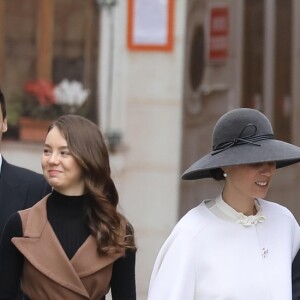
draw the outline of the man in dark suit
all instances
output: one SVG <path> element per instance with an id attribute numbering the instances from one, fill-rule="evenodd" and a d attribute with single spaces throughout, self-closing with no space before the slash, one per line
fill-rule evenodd
<path id="1" fill-rule="evenodd" d="M 42 175 L 27 169 L 12 165 L 6 161 L 0 153 L 0 234 L 7 220 L 11 214 L 20 210 L 30 207 L 51 191 L 50 187 L 47 183 Z M 0 151 L 1 149 L 2 134 L 7 131 L 7 124 L 6 105 L 4 96 L 0 89 Z"/>

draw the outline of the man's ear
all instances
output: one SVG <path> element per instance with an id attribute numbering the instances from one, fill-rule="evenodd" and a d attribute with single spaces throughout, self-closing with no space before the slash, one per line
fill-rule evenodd
<path id="1" fill-rule="evenodd" d="M 3 127 L 2 132 L 7 132 L 8 126 L 7 119 L 6 117 L 3 121 Z"/>

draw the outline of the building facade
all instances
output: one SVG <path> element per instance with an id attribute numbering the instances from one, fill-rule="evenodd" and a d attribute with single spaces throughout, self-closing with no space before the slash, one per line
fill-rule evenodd
<path id="1" fill-rule="evenodd" d="M 270 118 L 278 138 L 300 145 L 300 86 L 297 81 L 300 76 L 300 20 L 296 17 L 300 9 L 300 3 L 296 0 L 178 0 L 150 1 L 142 0 L 96 1 L 64 0 L 32 0 L 22 3 L 26 20 L 40 20 L 37 26 L 31 25 L 32 31 L 18 35 L 9 29 L 12 20 L 8 18 L 13 10 L 12 4 L 20 6 L 20 1 L 1 1 L 0 14 L 6 16 L 6 24 L 0 32 L 1 84 L 8 95 L 15 86 L 21 86 L 27 76 L 46 76 L 52 80 L 75 75 L 91 90 L 93 96 L 91 118 L 97 122 L 107 137 L 110 148 L 112 172 L 120 194 L 120 210 L 124 212 L 135 228 L 138 248 L 137 257 L 137 281 L 138 299 L 145 300 L 152 268 L 157 252 L 177 221 L 185 212 L 199 203 L 205 198 L 214 197 L 223 186 L 208 179 L 191 182 L 181 182 L 180 175 L 188 166 L 211 149 L 211 131 L 217 119 L 224 113 L 233 108 L 245 106 L 259 109 Z M 299 183 L 300 166 L 296 165 L 277 171 L 268 196 L 270 200 L 286 205 L 300 221 Z M 33 143 L 6 139 L 1 152 L 9 161 L 40 171 L 40 159 L 42 143 Z M 22 56 L 22 52 L 12 58 L 11 49 L 17 52 L 22 42 L 30 60 Z M 59 10 L 61 15 L 76 16 L 75 23 L 69 23 L 60 16 Z M 159 18 L 147 19 L 150 11 Z M 47 48 L 44 52 L 39 46 L 38 41 Z M 30 5 L 40 8 L 29 12 Z M 155 34 L 156 24 L 162 36 Z M 38 34 L 37 28 L 43 28 L 44 34 Z M 53 26 L 58 29 L 52 35 Z"/>

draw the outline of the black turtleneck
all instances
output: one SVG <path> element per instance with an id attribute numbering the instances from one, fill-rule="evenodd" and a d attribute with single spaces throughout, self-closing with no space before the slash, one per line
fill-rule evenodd
<path id="1" fill-rule="evenodd" d="M 85 213 L 85 208 L 87 197 L 83 195 L 84 196 L 66 196 L 59 193 L 54 190 L 49 197 L 47 203 L 47 214 L 48 220 L 60 243 L 65 252 L 69 259 L 71 259 L 79 248 L 89 236 L 90 232 L 86 222 Z"/>
<path id="2" fill-rule="evenodd" d="M 90 234 L 86 220 L 85 207 L 88 200 L 88 196 L 65 196 L 53 190 L 47 201 L 47 218 L 68 258 L 71 259 Z M 11 300 L 15 299 L 15 295 L 18 288 L 23 265 L 23 256 L 15 247 L 11 242 L 11 237 L 18 237 L 23 236 L 21 219 L 18 213 L 14 213 L 10 218 L 2 234 L 0 246 L 0 299 Z M 127 251 L 125 257 L 120 258 L 114 262 L 111 283 L 111 291 L 113 300 L 136 300 L 135 283 L 135 253 L 131 251 Z M 9 272 L 4 272 L 1 270 L 9 270 Z"/>

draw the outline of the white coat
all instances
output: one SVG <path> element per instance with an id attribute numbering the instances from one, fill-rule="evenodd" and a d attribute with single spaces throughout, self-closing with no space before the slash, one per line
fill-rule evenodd
<path id="1" fill-rule="evenodd" d="M 148 300 L 254 300 L 291 300 L 291 264 L 300 246 L 300 228 L 290 211 L 284 207 L 274 203 L 259 199 L 259 203 L 266 218 L 265 222 L 246 227 L 239 224 L 223 220 L 212 213 L 203 202 L 197 207 L 188 212 L 178 223 L 161 249 L 156 260 L 150 282 Z"/>

